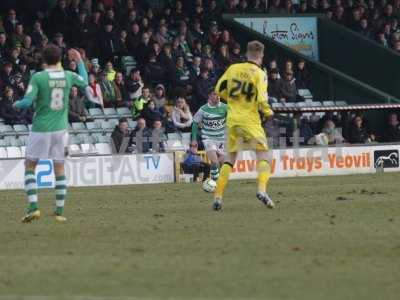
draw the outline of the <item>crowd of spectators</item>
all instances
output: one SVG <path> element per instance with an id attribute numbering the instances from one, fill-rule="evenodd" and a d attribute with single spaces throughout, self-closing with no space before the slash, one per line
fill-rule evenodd
<path id="1" fill-rule="evenodd" d="M 146 128 L 152 129 L 162 127 L 168 132 L 190 132 L 193 113 L 207 101 L 207 93 L 215 84 L 221 73 L 230 65 L 244 60 L 243 52 L 233 33 L 222 26 L 221 13 L 255 13 L 267 11 L 271 13 L 317 12 L 332 13 L 332 18 L 339 22 L 336 11 L 344 10 L 343 23 L 357 29 L 356 23 L 361 26 L 365 14 L 371 14 L 371 7 L 375 7 L 368 1 L 368 9 L 364 10 L 358 23 L 351 20 L 364 2 L 359 2 L 335 0 L 331 5 L 327 0 L 293 4 L 289 1 L 273 0 L 266 11 L 266 1 L 233 1 L 200 0 L 186 1 L 164 1 L 170 3 L 159 11 L 153 10 L 146 1 L 134 0 L 42 0 L 34 1 L 2 0 L 0 6 L 3 10 L 0 19 L 0 116 L 8 124 L 29 124 L 32 120 L 33 110 L 18 111 L 11 104 L 23 96 L 31 74 L 45 68 L 41 56 L 41 50 L 50 43 L 59 46 L 65 54 L 69 47 L 78 48 L 86 64 L 92 96 L 100 98 L 105 107 L 128 107 L 138 126 L 137 131 Z M 310 80 L 305 61 L 278 61 L 272 57 L 268 57 L 265 66 L 269 75 L 269 93 L 272 101 L 284 103 L 301 100 L 297 90 L 310 88 Z M 80 91 L 74 88 L 71 94 L 69 122 L 91 122 L 90 116 L 86 115 L 86 109 L 93 108 L 94 104 L 86 101 Z M 387 15 L 394 15 L 386 1 L 382 0 L 373 10 L 381 12 L 376 19 L 375 26 L 391 23 L 387 30 L 391 34 L 398 24 Z M 64 55 L 63 67 L 77 73 L 77 66 Z M 133 67 L 126 64 L 126 57 L 134 57 Z M 371 35 L 381 32 L 371 30 Z M 120 123 L 115 130 L 120 130 Z"/>

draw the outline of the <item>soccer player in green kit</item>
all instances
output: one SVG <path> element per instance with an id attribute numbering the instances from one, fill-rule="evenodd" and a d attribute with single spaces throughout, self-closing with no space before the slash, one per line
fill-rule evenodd
<path id="1" fill-rule="evenodd" d="M 78 51 L 74 49 L 69 50 L 68 54 L 70 59 L 75 61 L 78 65 L 79 75 L 70 71 L 65 71 L 61 68 L 62 50 L 56 46 L 50 45 L 43 50 L 43 58 L 47 66 L 45 70 L 35 73 L 31 78 L 25 94 L 24 98 L 14 104 L 16 108 L 27 108 L 34 104 L 35 112 L 32 127 L 28 140 L 26 151 L 25 170 L 25 189 L 29 204 L 28 210 L 22 221 L 24 224 L 40 218 L 40 211 L 38 207 L 37 185 L 36 180 L 35 171 L 38 160 L 43 159 L 49 159 L 53 160 L 54 166 L 56 199 L 55 220 L 59 222 L 65 222 L 66 218 L 63 216 L 64 204 L 67 191 L 67 187 L 64 164 L 65 156 L 65 150 L 68 140 L 68 131 L 67 133 L 68 119 L 69 96 L 72 85 L 82 89 L 86 89 L 88 85 L 88 76 L 84 64 Z"/>
<path id="2" fill-rule="evenodd" d="M 220 102 L 219 97 L 213 89 L 208 90 L 208 99 L 207 103 L 200 107 L 194 116 L 192 130 L 192 139 L 196 140 L 200 130 L 201 137 L 205 148 L 206 154 L 211 163 L 211 179 L 215 181 L 219 178 L 219 168 L 224 159 L 224 148 L 226 123 L 227 109 L 227 104 Z"/>

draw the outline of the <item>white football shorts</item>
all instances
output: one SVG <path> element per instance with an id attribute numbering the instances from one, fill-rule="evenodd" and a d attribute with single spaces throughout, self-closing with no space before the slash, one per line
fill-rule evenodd
<path id="1" fill-rule="evenodd" d="M 50 159 L 57 162 L 63 162 L 65 159 L 65 149 L 68 144 L 68 133 L 65 129 L 60 131 L 52 132 L 30 132 L 26 149 L 26 159 L 34 161 L 41 159 Z"/>
<path id="2" fill-rule="evenodd" d="M 203 140 L 204 147 L 206 152 L 209 151 L 215 151 L 220 155 L 224 155 L 224 141 L 213 140 L 209 139 L 204 139 L 206 140 Z"/>

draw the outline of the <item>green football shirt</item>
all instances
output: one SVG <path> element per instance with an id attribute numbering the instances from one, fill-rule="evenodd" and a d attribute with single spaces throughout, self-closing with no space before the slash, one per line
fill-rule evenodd
<path id="1" fill-rule="evenodd" d="M 223 141 L 225 137 L 225 130 L 227 111 L 227 104 L 220 102 L 218 106 L 210 106 L 208 103 L 202 106 L 197 112 L 194 117 L 194 121 L 201 127 L 201 136 L 203 140 L 209 139 L 214 140 Z"/>
<path id="2" fill-rule="evenodd" d="M 83 77 L 73 72 L 59 69 L 48 69 L 34 74 L 31 78 L 24 98 L 34 99 L 34 105 L 35 111 L 32 124 L 32 132 L 52 132 L 67 129 L 68 123 L 68 119 L 69 97 L 72 86 L 76 86 L 79 88 L 85 88 L 87 85 Z"/>

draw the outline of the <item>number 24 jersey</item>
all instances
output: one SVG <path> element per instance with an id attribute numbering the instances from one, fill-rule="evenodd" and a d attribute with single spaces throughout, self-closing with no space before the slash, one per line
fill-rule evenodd
<path id="1" fill-rule="evenodd" d="M 227 121 L 227 126 L 259 126 L 261 123 L 260 112 L 267 117 L 274 114 L 268 103 L 268 99 L 267 88 L 268 86 L 266 73 L 256 64 L 251 62 L 245 62 L 231 65 L 218 81 L 215 90 L 218 95 L 226 101 L 228 106 Z"/>
<path id="2" fill-rule="evenodd" d="M 34 106 L 35 112 L 33 120 L 32 129 L 33 132 L 51 132 L 63 130 L 67 128 L 68 124 L 69 97 L 72 86 L 76 86 L 79 88 L 84 88 L 88 85 L 83 78 L 77 74 L 73 72 L 60 69 L 48 69 L 34 74 L 31 78 L 25 96 L 34 100 Z"/>

